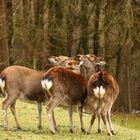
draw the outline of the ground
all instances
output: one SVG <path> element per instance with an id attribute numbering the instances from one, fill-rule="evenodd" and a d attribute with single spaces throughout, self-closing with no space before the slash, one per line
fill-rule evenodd
<path id="1" fill-rule="evenodd" d="M 74 131 L 75 131 L 72 135 L 69 131 L 69 121 L 68 114 L 67 110 L 60 107 L 55 108 L 55 117 L 59 128 L 59 132 L 56 134 L 52 135 L 49 130 L 48 124 L 47 115 L 45 108 L 45 106 L 43 106 L 42 118 L 43 126 L 42 130 L 37 129 L 38 120 L 38 116 L 36 106 L 35 104 L 28 103 L 21 101 L 17 101 L 16 107 L 17 109 L 17 113 L 18 119 L 23 129 L 21 130 L 16 130 L 15 123 L 11 112 L 8 109 L 8 117 L 10 130 L 7 131 L 3 129 L 2 122 L 2 114 L 1 112 L 0 119 L 0 140 L 41 140 L 45 139 L 50 140 L 56 140 L 60 139 L 67 140 L 91 140 L 89 139 L 98 140 L 140 140 L 140 116 L 131 115 L 123 114 L 118 114 L 112 115 L 113 123 L 116 133 L 117 134 L 111 137 L 107 135 L 104 127 L 102 123 L 102 129 L 103 129 L 102 133 L 98 134 L 97 131 L 97 119 L 92 129 L 91 134 L 86 134 L 80 131 L 80 126 L 78 114 L 77 112 L 74 112 L 74 119 L 73 117 L 74 123 Z M 90 115 L 86 114 L 84 114 L 84 121 L 86 129 L 88 125 L 90 120 Z M 1 99 L 0 99 L 1 102 L 3 100 Z"/>

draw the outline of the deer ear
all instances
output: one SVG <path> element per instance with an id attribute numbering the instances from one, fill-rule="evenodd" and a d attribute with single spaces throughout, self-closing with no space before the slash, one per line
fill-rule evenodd
<path id="1" fill-rule="evenodd" d="M 88 54 L 86 55 L 90 61 L 95 61 L 96 57 L 96 56 L 92 54 Z"/>
<path id="2" fill-rule="evenodd" d="M 89 57 L 89 60 L 94 62 L 96 58 L 94 57 Z"/>
<path id="3" fill-rule="evenodd" d="M 66 62 L 65 67 L 68 68 L 72 68 L 73 65 L 71 61 L 67 61 L 69 62 Z"/>
<path id="4" fill-rule="evenodd" d="M 56 62 L 55 58 L 51 57 L 49 59 L 48 57 L 48 62 L 51 64 L 55 64 Z"/>
<path id="5" fill-rule="evenodd" d="M 99 71 L 104 71 L 105 69 L 106 62 L 105 61 L 101 61 L 95 64 L 98 64 L 95 66 L 95 70 L 96 72 Z"/>
<path id="6" fill-rule="evenodd" d="M 63 61 L 69 58 L 66 56 L 61 55 L 57 58 L 61 61 L 62 60 Z"/>
<path id="7" fill-rule="evenodd" d="M 106 62 L 104 61 L 99 61 L 101 62 L 97 62 L 96 64 L 102 66 L 106 65 Z"/>

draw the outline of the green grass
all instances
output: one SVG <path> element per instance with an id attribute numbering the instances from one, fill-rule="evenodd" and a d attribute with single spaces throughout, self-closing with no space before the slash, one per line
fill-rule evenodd
<path id="1" fill-rule="evenodd" d="M 140 132 L 140 115 L 132 114 L 128 114 L 118 113 L 120 114 L 114 115 L 113 114 L 112 119 L 114 123 L 114 124 L 119 125 L 123 127 L 131 128 L 132 129 L 139 130 Z"/>
<path id="2" fill-rule="evenodd" d="M 2 115 L 0 115 L 0 140 L 41 140 L 45 139 L 52 140 L 59 140 L 57 139 L 66 140 L 84 140 L 88 140 L 92 139 L 97 140 L 139 140 L 140 138 L 140 117 L 132 116 L 126 114 L 126 115 L 121 114 L 119 115 L 112 116 L 113 120 L 114 127 L 116 131 L 116 135 L 112 136 L 113 137 L 107 136 L 103 123 L 102 126 L 103 132 L 100 134 L 97 133 L 97 120 L 93 126 L 92 131 L 90 135 L 85 134 L 80 131 L 80 126 L 78 114 L 76 111 L 74 114 L 74 118 L 73 116 L 74 124 L 74 130 L 76 131 L 72 135 L 69 131 L 69 119 L 67 110 L 64 109 L 58 106 L 55 110 L 55 117 L 59 128 L 59 132 L 58 133 L 53 135 L 50 133 L 47 118 L 47 114 L 45 108 L 45 106 L 43 106 L 42 119 L 43 125 L 43 129 L 41 130 L 37 129 L 38 119 L 37 115 L 38 117 L 36 106 L 35 104 L 25 103 L 26 102 L 17 101 L 16 107 L 17 109 L 17 113 L 18 119 L 21 125 L 23 130 L 16 130 L 15 123 L 11 112 L 8 109 L 8 113 L 9 127 L 12 129 L 7 131 L 6 132 L 3 128 L 2 123 Z M 86 129 L 89 124 L 90 119 L 90 115 L 86 114 L 84 114 L 84 121 Z M 127 118 L 127 121 L 124 121 L 124 123 L 121 122 Z M 1 98 L 0 101 L 2 101 Z"/>

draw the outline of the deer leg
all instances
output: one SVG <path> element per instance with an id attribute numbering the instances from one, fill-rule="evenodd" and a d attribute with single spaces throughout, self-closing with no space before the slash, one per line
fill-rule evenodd
<path id="1" fill-rule="evenodd" d="M 3 124 L 5 129 L 8 129 L 8 124 L 7 111 L 9 104 L 9 98 L 7 97 L 2 103 L 2 110 L 3 120 Z"/>
<path id="2" fill-rule="evenodd" d="M 113 126 L 111 120 L 111 118 L 110 109 L 107 113 L 107 117 L 109 124 L 111 133 L 114 134 L 115 134 L 114 131 Z"/>
<path id="3" fill-rule="evenodd" d="M 73 115 L 72 108 L 71 104 L 69 107 L 68 105 L 68 110 L 70 122 L 70 132 L 73 133 L 74 132 L 73 123 L 73 116 L 72 118 Z"/>
<path id="4" fill-rule="evenodd" d="M 56 131 L 58 131 L 58 130 L 54 116 L 54 111 L 52 111 L 52 115 L 54 126 Z"/>
<path id="5" fill-rule="evenodd" d="M 101 133 L 101 115 L 102 114 L 98 113 L 98 133 Z"/>
<path id="6" fill-rule="evenodd" d="M 11 104 L 10 107 L 12 113 L 14 117 L 17 129 L 21 129 L 21 126 L 20 126 L 17 118 L 15 106 L 16 102 L 15 102 Z"/>
<path id="7" fill-rule="evenodd" d="M 41 120 L 42 109 L 41 102 L 37 102 L 38 115 L 39 123 L 38 124 L 38 128 L 41 129 L 42 129 L 42 118 Z"/>
<path id="8" fill-rule="evenodd" d="M 108 135 L 112 136 L 112 134 L 110 130 L 109 125 L 107 118 L 107 112 L 103 111 L 101 114 L 102 119 L 108 133 Z"/>
<path id="9" fill-rule="evenodd" d="M 51 132 L 54 134 L 56 132 L 54 123 L 53 114 L 53 109 L 61 103 L 61 100 L 58 98 L 57 98 L 53 97 L 55 98 L 51 98 L 47 105 L 46 109 L 47 109 L 48 118 Z"/>
<path id="10" fill-rule="evenodd" d="M 81 106 L 78 106 L 79 117 L 80 119 L 81 131 L 84 132 L 85 132 L 83 120 L 83 105 L 79 105 Z"/>
<path id="11" fill-rule="evenodd" d="M 90 124 L 87 130 L 87 134 L 90 134 L 91 130 L 92 127 L 96 117 L 96 116 L 95 112 L 92 116 L 90 123 Z"/>
<path id="12" fill-rule="evenodd" d="M 9 105 L 13 104 L 16 100 L 16 98 L 8 97 L 7 95 L 7 97 L 2 103 L 2 110 L 3 118 L 4 128 L 7 129 L 8 129 L 8 123 L 7 110 L 9 106 Z"/>

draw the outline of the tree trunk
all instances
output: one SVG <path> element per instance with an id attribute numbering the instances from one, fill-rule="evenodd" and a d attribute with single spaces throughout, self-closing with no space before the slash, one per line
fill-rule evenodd
<path id="1" fill-rule="evenodd" d="M 74 29 L 73 24 L 73 20 L 72 15 L 73 17 L 73 11 L 72 10 L 74 9 L 71 8 L 72 2 L 69 2 L 68 6 L 67 7 L 67 16 L 66 20 L 67 30 L 67 56 L 71 57 L 70 56 L 72 55 L 72 51 L 73 39 L 73 33 Z"/>
<path id="2" fill-rule="evenodd" d="M 90 53 L 89 52 L 88 39 L 88 21 L 87 16 L 88 12 L 87 14 L 88 10 L 88 6 L 87 1 L 83 0 L 82 0 L 81 5 L 81 27 L 82 31 L 81 40 L 81 47 L 83 48 L 84 54 Z"/>
<path id="3" fill-rule="evenodd" d="M 130 68 L 131 67 L 127 66 L 127 75 L 128 79 L 127 77 L 128 81 L 127 79 L 128 84 L 127 82 L 128 88 L 127 86 L 128 90 L 128 103 L 129 113 L 132 113 L 132 108 L 131 95 L 131 81 Z"/>
<path id="4" fill-rule="evenodd" d="M 99 0 L 95 0 L 95 5 L 96 7 L 95 11 L 94 24 L 94 28 L 93 43 L 93 53 L 98 56 L 99 52 L 99 46 L 100 48 L 99 43 L 99 27 L 100 13 L 100 9 L 101 1 Z"/>
<path id="5" fill-rule="evenodd" d="M 1 0 L 0 1 L 0 51 L 1 49 L 0 54 L 0 70 L 1 70 L 6 67 L 9 66 L 9 55 L 8 40 L 8 35 L 7 31 L 8 31 L 6 19 L 6 10 L 5 5 L 6 5 L 5 1 Z"/>

